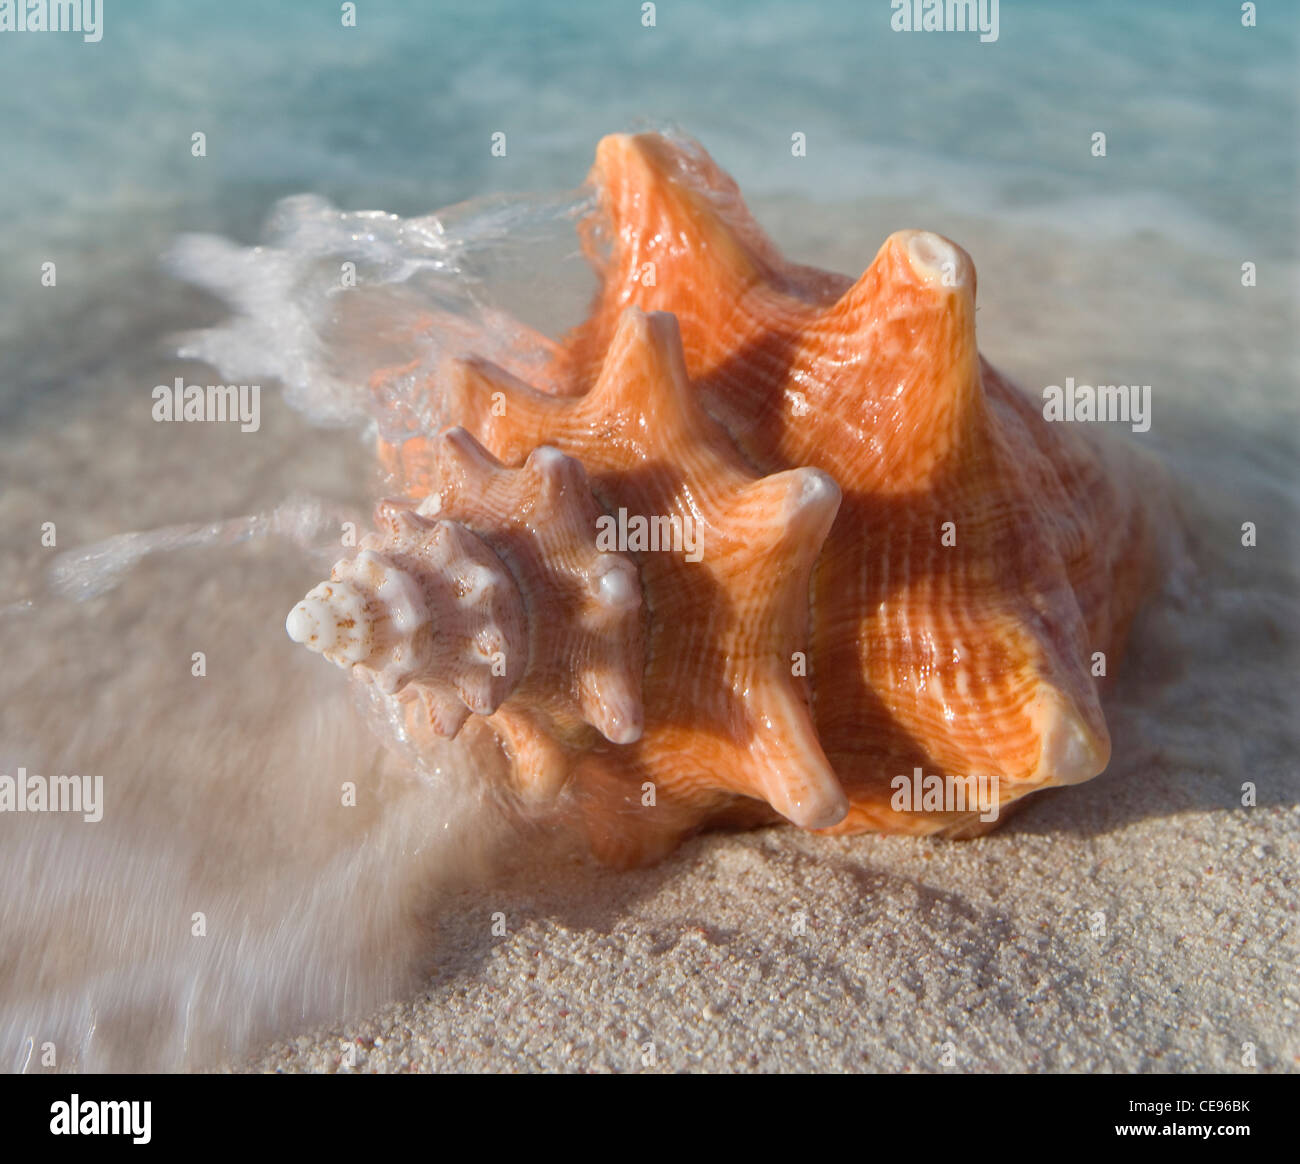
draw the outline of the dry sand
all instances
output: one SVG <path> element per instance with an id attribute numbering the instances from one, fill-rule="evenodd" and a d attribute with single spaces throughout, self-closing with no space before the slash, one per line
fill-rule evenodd
<path id="1" fill-rule="evenodd" d="M 995 835 L 961 844 L 893 838 L 817 839 L 786 828 L 698 839 L 657 868 L 625 874 L 574 866 L 532 871 L 445 902 L 437 921 L 438 967 L 424 993 L 359 1021 L 276 1043 L 241 1069 L 288 1071 L 847 1071 L 1295 1071 L 1300 1064 L 1296 883 L 1292 861 L 1300 812 L 1294 804 L 1240 809 L 1211 765 L 1193 772 L 1131 764 L 1084 787 L 1046 795 Z M 494 937 L 491 914 L 505 913 L 507 933 Z"/>

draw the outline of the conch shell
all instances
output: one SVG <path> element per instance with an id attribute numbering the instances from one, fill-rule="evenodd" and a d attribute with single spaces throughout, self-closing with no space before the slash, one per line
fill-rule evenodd
<path id="1" fill-rule="evenodd" d="M 556 344 L 538 337 L 543 389 L 478 358 L 446 360 L 420 389 L 440 436 L 381 445 L 381 456 L 405 498 L 380 504 L 375 532 L 289 615 L 289 633 L 397 702 L 416 746 L 475 724 L 476 738 L 504 751 L 523 799 L 578 811 L 597 856 L 624 865 L 656 858 L 700 828 L 786 820 L 815 831 L 974 835 L 996 821 L 974 803 L 899 798 L 900 780 L 917 777 L 991 789 L 1000 811 L 1037 789 L 1089 780 L 1108 765 L 1110 748 L 1094 660 L 1116 664 L 1134 614 L 1156 579 L 1155 533 L 1136 459 L 1115 455 L 1068 426 L 1053 425 L 979 355 L 975 333 L 975 269 L 966 251 L 921 230 L 893 234 L 858 281 L 785 262 L 748 213 L 734 184 L 699 147 L 649 133 L 604 138 L 589 180 L 598 196 L 582 237 L 601 284 L 588 318 Z M 371 378 L 377 394 L 394 370 Z"/>

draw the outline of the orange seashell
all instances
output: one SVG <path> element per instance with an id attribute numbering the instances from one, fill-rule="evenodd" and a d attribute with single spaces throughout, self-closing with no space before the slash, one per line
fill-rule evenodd
<path id="1" fill-rule="evenodd" d="M 975 271 L 969 256 L 949 240 L 919 230 L 892 234 L 859 281 L 785 262 L 752 219 L 732 182 L 698 146 L 644 133 L 604 138 L 591 177 L 599 206 L 583 225 L 584 246 L 602 281 L 588 318 L 557 344 L 539 345 L 548 392 L 473 358 L 441 366 L 422 389 L 443 436 L 381 446 L 381 456 L 412 502 L 467 530 L 466 553 L 494 553 L 524 613 L 476 617 L 511 645 L 513 679 L 439 717 L 416 699 L 411 712 L 432 732 L 453 735 L 472 711 L 507 752 L 521 795 L 579 809 L 597 855 L 624 864 L 655 858 L 701 827 L 785 819 L 809 829 L 973 835 L 1030 791 L 1090 779 L 1108 764 L 1110 744 L 1091 661 L 1101 652 L 1113 669 L 1138 606 L 1157 578 L 1156 530 L 1141 462 L 1052 423 L 980 357 L 975 338 Z M 403 557 L 433 607 L 454 562 Z M 396 555 L 412 531 L 389 522 L 365 553 Z M 414 689 L 441 683 L 431 661 Z M 380 670 L 336 658 L 370 682 Z M 601 577 L 621 598 L 603 605 Z M 334 580 L 345 583 L 355 567 L 340 562 Z"/>

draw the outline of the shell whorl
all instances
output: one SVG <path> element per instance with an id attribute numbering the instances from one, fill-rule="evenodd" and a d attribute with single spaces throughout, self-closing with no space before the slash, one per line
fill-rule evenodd
<path id="1" fill-rule="evenodd" d="M 444 398 L 483 443 L 507 460 L 517 460 L 542 439 L 581 457 L 611 506 L 627 513 L 693 522 L 703 546 L 700 561 L 691 563 L 684 553 L 645 553 L 639 563 L 651 610 L 646 678 L 648 730 L 636 748 L 618 756 L 595 754 L 576 764 L 588 791 L 623 788 L 602 811 L 664 824 L 671 812 L 643 813 L 639 799 L 644 784 L 691 789 L 697 808 L 738 794 L 753 797 L 803 827 L 828 827 L 843 817 L 849 805 L 817 738 L 806 674 L 791 661 L 809 648 L 809 579 L 840 502 L 840 489 L 828 475 L 810 466 L 759 477 L 740 456 L 726 431 L 703 411 L 687 373 L 676 317 L 629 307 L 622 315 L 592 389 L 582 396 L 559 397 L 538 393 L 486 364 L 465 361 L 445 373 Z"/>
<path id="2" fill-rule="evenodd" d="M 382 505 L 376 518 L 385 532 L 365 535 L 359 555 L 336 563 L 330 581 L 319 584 L 290 612 L 286 624 L 290 637 L 371 683 L 385 695 L 418 704 L 435 734 L 454 737 L 470 714 L 491 715 L 517 685 L 526 665 L 528 642 L 523 600 L 515 581 L 499 557 L 468 528 L 449 521 L 432 520 L 411 509 Z"/>
<path id="3" fill-rule="evenodd" d="M 595 548 L 595 519 L 600 513 L 580 464 L 552 448 L 538 448 L 520 470 L 508 470 L 462 430 L 450 430 L 437 441 L 435 455 L 437 489 L 420 502 L 388 500 L 376 507 L 376 531 L 364 536 L 357 556 L 336 563 L 330 580 L 317 586 L 288 614 L 289 636 L 412 708 L 407 719 L 439 736 L 454 737 L 470 716 L 493 717 L 520 687 L 548 692 L 545 709 L 508 709 L 512 718 L 543 713 L 548 730 L 573 733 L 577 724 L 589 725 L 614 743 L 629 743 L 641 734 L 639 581 L 635 567 L 625 556 Z"/>

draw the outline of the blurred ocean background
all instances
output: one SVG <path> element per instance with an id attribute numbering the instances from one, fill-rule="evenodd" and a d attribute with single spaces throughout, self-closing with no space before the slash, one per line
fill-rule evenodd
<path id="1" fill-rule="evenodd" d="M 472 4 L 363 1 L 355 28 L 343 28 L 337 2 L 108 0 L 102 42 L 85 45 L 77 35 L 0 34 L 0 212 L 6 225 L 2 312 L 6 328 L 28 335 L 52 310 L 26 274 L 48 257 L 65 263 L 60 295 L 103 301 L 97 281 L 161 247 L 177 229 L 213 231 L 251 241 L 275 199 L 309 189 L 348 209 L 381 208 L 409 216 L 490 191 L 566 188 L 578 183 L 600 134 L 639 123 L 676 123 L 702 140 L 759 205 L 790 195 L 831 206 L 875 197 L 916 200 L 929 210 L 987 217 L 1010 229 L 1050 228 L 1096 244 L 1154 235 L 1225 259 L 1248 253 L 1276 262 L 1296 257 L 1297 9 L 1289 4 L 1266 5 L 1257 28 L 1242 28 L 1238 4 L 1213 0 L 1070 0 L 1044 5 L 1002 0 L 997 42 L 985 44 L 974 34 L 894 33 L 888 0 L 661 4 L 649 29 L 635 0 L 579 0 L 559 6 L 495 0 Z M 492 157 L 488 138 L 497 130 L 508 134 L 508 156 Z M 190 133 L 207 133 L 207 158 L 190 157 Z M 807 134 L 807 157 L 791 157 L 790 134 Z M 1090 134 L 1108 136 L 1106 159 L 1090 155 Z M 865 261 L 875 239 L 845 240 Z M 8 375 L 5 399 L 22 392 Z M 1270 277 L 1256 299 L 1283 283 Z"/>
<path id="2" fill-rule="evenodd" d="M 252 247 L 279 199 L 310 191 L 345 209 L 419 215 L 490 192 L 563 191 L 580 185 L 603 133 L 671 124 L 697 137 L 737 180 L 752 210 L 790 257 L 858 275 L 890 231 L 914 226 L 947 234 L 970 251 L 979 273 L 981 350 L 1033 393 L 1062 380 L 1153 385 L 1152 431 L 1139 439 L 1171 465 L 1199 554 L 1200 597 L 1153 622 L 1111 731 L 1145 762 L 1294 776 L 1297 391 L 1299 4 L 1262 2 L 1255 29 L 1228 0 L 1001 0 L 996 43 L 972 33 L 893 33 L 889 0 L 661 2 L 648 28 L 637 0 L 484 0 L 464 4 L 358 0 L 356 28 L 344 27 L 334 0 L 108 0 L 99 44 L 71 34 L 0 33 L 0 726 L 0 771 L 101 770 L 123 810 L 89 837 L 81 824 L 0 820 L 8 893 L 0 913 L 0 1066 L 28 1064 L 47 1029 L 85 1066 L 192 1063 L 401 994 L 428 963 L 428 885 L 485 857 L 481 836 L 432 853 L 424 824 L 468 809 L 418 805 L 348 715 L 337 676 L 285 642 L 283 613 L 316 578 L 327 518 L 294 526 L 300 545 L 244 543 L 237 523 L 200 547 L 147 559 L 115 592 L 76 604 L 48 590 L 53 555 L 132 532 L 267 513 L 294 496 L 363 521 L 377 478 L 363 431 L 320 428 L 287 407 L 267 380 L 259 432 L 152 423 L 150 390 L 179 376 L 221 382 L 176 355 L 176 333 L 220 322 L 223 305 L 168 273 L 161 259 L 181 233 L 200 231 Z M 358 771 L 388 783 L 345 825 L 301 796 L 304 784 L 332 791 Z M 226 920 L 201 956 L 193 951 L 188 918 L 200 907 Z M 1191 809 L 1217 804 L 1212 783 L 1184 782 Z M 1243 558 L 1240 524 L 1255 521 L 1260 545 Z M 208 677 L 191 677 L 191 650 L 207 651 Z M 45 521 L 57 523 L 57 548 L 39 544 Z M 192 133 L 206 134 L 206 157 L 191 156 Z M 57 263 L 57 286 L 40 285 L 47 261 Z M 1256 263 L 1257 286 L 1242 286 L 1244 262 Z M 1106 133 L 1106 157 L 1092 155 L 1093 133 Z M 793 133 L 806 134 L 806 156 L 792 156 Z"/>
<path id="3" fill-rule="evenodd" d="M 6 416 L 75 382 L 91 344 L 111 344 L 158 305 L 153 262 L 177 231 L 200 230 L 251 242 L 277 198 L 310 190 L 345 208 L 417 214 L 487 192 L 562 189 L 579 183 L 601 133 L 643 124 L 675 124 L 698 137 L 733 174 L 780 242 L 810 234 L 857 273 L 880 240 L 870 217 L 856 230 L 834 210 L 877 201 L 912 208 L 906 223 L 939 230 L 974 219 L 1022 236 L 1040 229 L 1091 250 L 1163 244 L 1203 256 L 1204 292 L 1222 280 L 1222 310 L 1268 315 L 1293 292 L 1297 237 L 1297 38 L 1300 9 L 1270 4 L 1255 29 L 1242 27 L 1238 5 L 1214 0 L 1073 0 L 1045 5 L 1002 0 L 996 43 L 969 33 L 893 33 L 887 0 L 801 4 L 708 2 L 660 5 L 646 28 L 640 3 L 587 0 L 556 6 L 494 0 L 466 5 L 367 0 L 348 29 L 335 2 L 304 0 L 269 7 L 254 0 L 108 2 L 102 41 L 88 45 L 74 34 L 0 34 L 0 214 L 5 225 L 0 327 L 5 361 L 0 406 Z M 1234 293 L 1233 259 L 1267 267 L 1250 296 Z M 47 259 L 60 263 L 57 296 L 33 275 Z M 207 157 L 191 157 L 190 134 L 207 134 Z M 507 133 L 507 157 L 492 156 L 490 135 Z M 1107 133 L 1106 158 L 1091 155 L 1091 134 Z M 807 157 L 791 156 L 793 132 L 807 134 Z M 981 267 L 981 235 L 959 237 Z"/>

